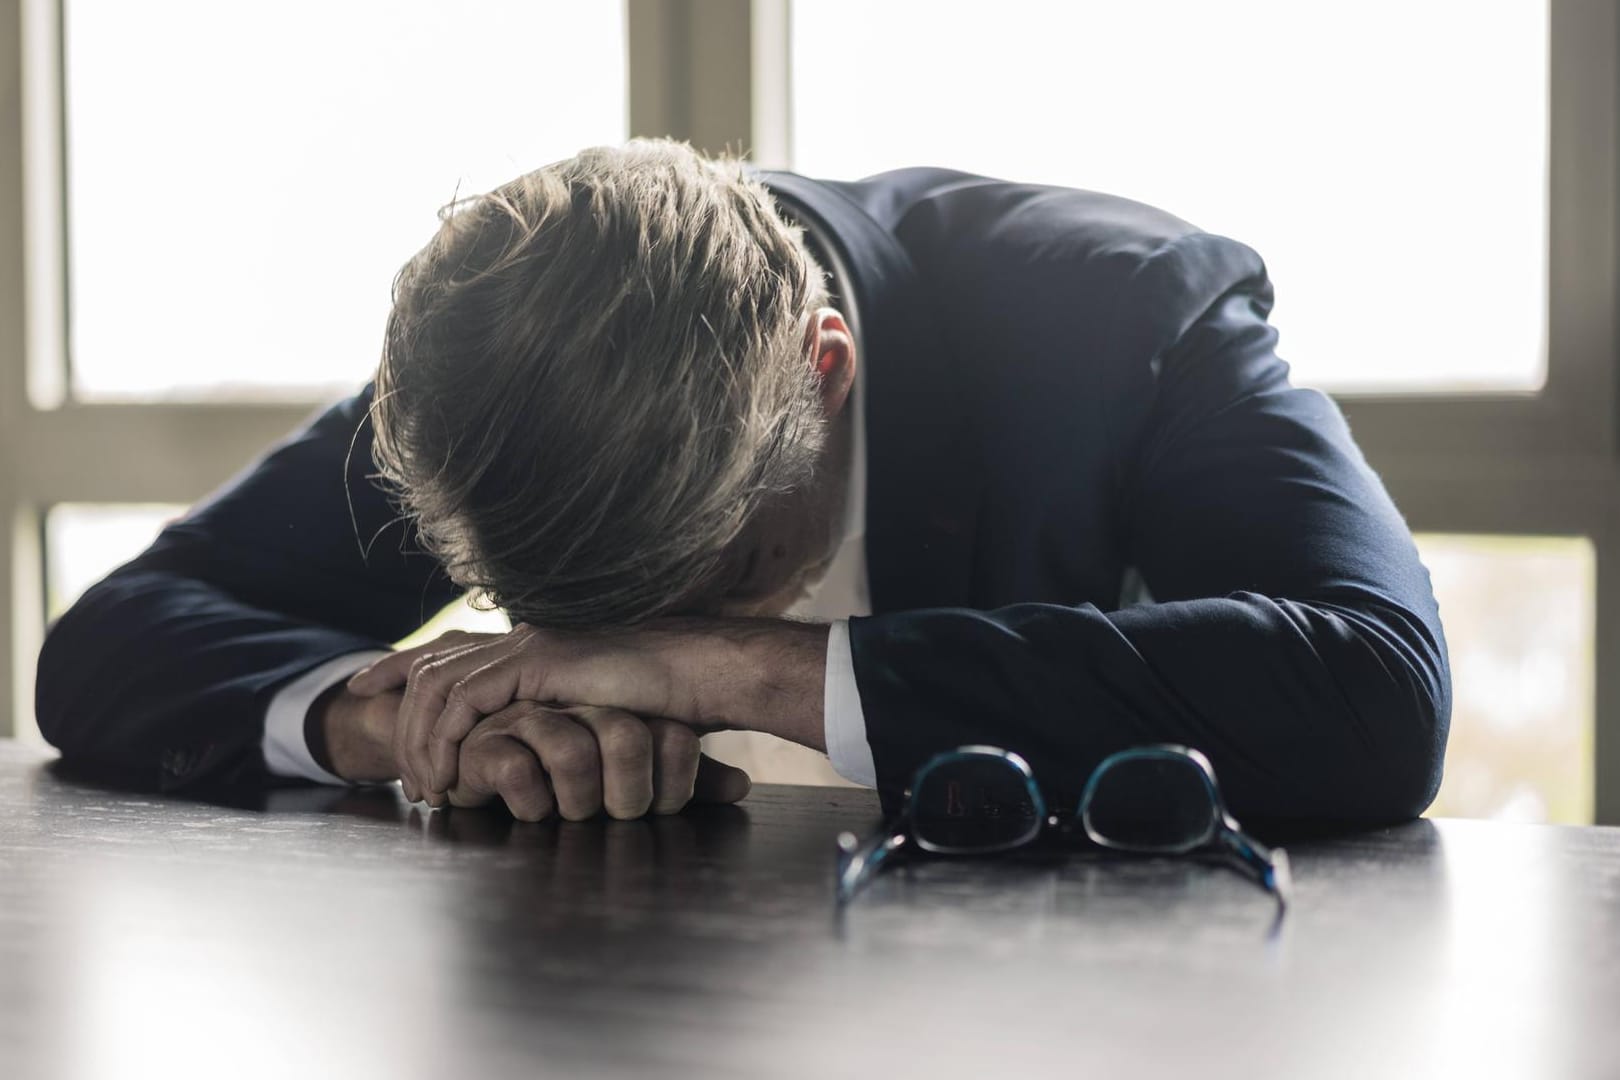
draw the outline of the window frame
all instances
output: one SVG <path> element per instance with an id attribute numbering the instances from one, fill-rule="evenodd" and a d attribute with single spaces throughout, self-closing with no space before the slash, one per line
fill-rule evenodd
<path id="1" fill-rule="evenodd" d="M 1600 662 L 1620 641 L 1620 573 L 1606 572 L 1620 563 L 1620 463 L 1617 459 L 1617 201 L 1620 189 L 1620 9 L 1605 0 L 1550 0 L 1548 347 L 1546 385 L 1537 393 L 1449 395 L 1339 394 L 1360 445 L 1417 531 L 1590 536 L 1597 556 L 1595 721 L 1596 821 L 1620 824 L 1620 668 Z M 61 29 L 63 0 L 20 0 L 14 20 L 0 23 L 0 195 L 0 568 L 0 703 L 0 735 L 32 736 L 32 665 L 44 631 L 41 525 L 44 509 L 57 502 L 192 502 L 307 417 L 319 402 L 158 404 L 73 402 L 68 398 Z M 629 133 L 683 137 L 701 149 L 743 151 L 768 167 L 791 167 L 790 0 L 625 0 Z"/>

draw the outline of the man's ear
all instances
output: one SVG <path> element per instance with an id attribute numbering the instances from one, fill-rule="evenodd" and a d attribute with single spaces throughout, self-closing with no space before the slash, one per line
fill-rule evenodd
<path id="1" fill-rule="evenodd" d="M 809 360 L 814 366 L 820 387 L 824 415 L 830 420 L 840 413 L 854 384 L 857 360 L 853 334 L 841 313 L 830 307 L 823 307 L 812 313 L 807 331 Z"/>

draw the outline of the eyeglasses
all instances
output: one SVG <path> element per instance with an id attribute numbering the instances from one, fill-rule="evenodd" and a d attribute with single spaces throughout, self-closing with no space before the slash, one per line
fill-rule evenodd
<path id="1" fill-rule="evenodd" d="M 848 902 L 881 868 L 910 847 L 934 854 L 989 854 L 1027 846 L 1049 828 L 1108 849 L 1135 853 L 1181 855 L 1207 849 L 1230 858 L 1249 872 L 1285 907 L 1292 883 L 1286 851 L 1265 846 L 1243 832 L 1223 802 L 1211 764 L 1199 750 L 1167 743 L 1128 749 L 1107 757 L 1091 772 L 1073 815 L 1052 814 L 1027 762 L 1016 753 L 992 746 L 964 746 L 932 757 L 917 770 L 898 818 L 863 842 L 852 832 L 838 836 L 837 895 L 840 903 Z"/>

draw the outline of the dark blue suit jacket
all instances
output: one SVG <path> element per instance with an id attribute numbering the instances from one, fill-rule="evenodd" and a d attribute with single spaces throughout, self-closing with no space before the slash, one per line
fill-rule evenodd
<path id="1" fill-rule="evenodd" d="M 1268 818 L 1385 821 L 1419 814 L 1438 788 L 1449 715 L 1449 671 L 1436 603 L 1406 526 L 1327 397 L 1291 386 L 1267 318 L 1273 296 L 1261 259 L 1250 249 L 1142 204 L 1091 192 L 1016 184 L 937 169 L 912 169 L 847 184 L 761 173 L 791 216 L 813 218 L 840 247 L 862 315 L 869 459 L 867 552 L 874 616 L 851 621 L 854 664 L 881 787 L 892 794 L 930 752 L 964 743 L 995 743 L 1023 753 L 1052 792 L 1073 794 L 1099 759 L 1129 745 L 1169 740 L 1201 748 L 1213 761 L 1234 812 Z M 90 590 L 52 630 L 40 659 L 37 703 L 40 726 L 69 759 L 163 788 L 262 777 L 262 717 L 277 688 L 329 657 L 404 637 L 457 593 L 370 482 L 369 391 L 328 411 L 162 534 L 149 550 Z M 1138 569 L 1156 603 L 1118 610 L 1126 569 Z"/>

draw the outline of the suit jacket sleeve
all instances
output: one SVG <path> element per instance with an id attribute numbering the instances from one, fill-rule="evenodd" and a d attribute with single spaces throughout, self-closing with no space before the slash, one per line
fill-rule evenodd
<path id="1" fill-rule="evenodd" d="M 1116 353 L 1123 375 L 1116 407 L 1117 518 L 1128 561 L 1138 567 L 1157 602 L 1121 610 L 1030 602 L 992 611 L 938 608 L 851 620 L 853 655 L 881 788 L 891 799 L 927 755 L 962 743 L 991 743 L 1025 755 L 1048 791 L 1073 798 L 1102 757 L 1128 746 L 1167 741 L 1198 747 L 1210 757 L 1232 810 L 1258 818 L 1379 822 L 1416 816 L 1430 803 L 1439 783 L 1450 705 L 1448 662 L 1436 604 L 1407 527 L 1354 443 L 1337 407 L 1320 393 L 1291 387 L 1268 322 L 1272 293 L 1259 257 L 1236 242 L 1198 233 L 1165 244 L 1138 270 L 1124 296 Z"/>
<path id="2" fill-rule="evenodd" d="M 41 730 L 70 763 L 146 787 L 171 790 L 206 781 L 236 782 L 265 775 L 261 747 L 266 708 L 278 687 L 338 654 L 386 646 L 416 628 L 458 593 L 432 558 L 418 552 L 415 536 L 368 477 L 371 472 L 370 389 L 324 413 L 162 533 L 148 550 L 90 589 L 50 630 L 40 657 L 35 705 Z"/>

